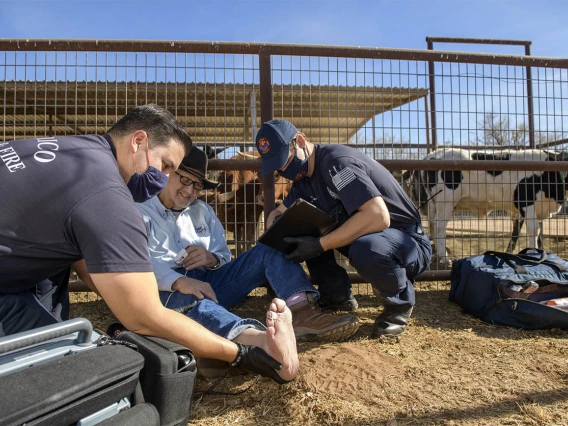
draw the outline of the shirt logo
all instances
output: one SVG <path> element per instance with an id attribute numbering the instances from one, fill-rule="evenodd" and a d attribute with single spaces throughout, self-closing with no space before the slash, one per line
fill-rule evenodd
<path id="1" fill-rule="evenodd" d="M 334 165 L 334 170 L 335 174 L 329 171 L 331 178 L 332 176 L 332 181 L 336 188 L 338 192 L 344 188 L 356 178 L 354 172 L 348 166 L 338 171 Z"/>
<path id="2" fill-rule="evenodd" d="M 204 236 L 206 234 L 206 230 L 207 231 L 205 226 L 202 225 L 194 228 L 197 235 L 202 236 Z"/>
<path id="3" fill-rule="evenodd" d="M 258 143 L 258 148 L 259 152 L 263 155 L 267 154 L 270 150 L 270 144 L 267 138 L 261 138 Z"/>
<path id="4" fill-rule="evenodd" d="M 17 170 L 25 168 L 25 164 L 23 163 L 13 147 L 3 148 L 9 143 L 5 142 L 0 144 L 0 160 L 2 160 L 10 172 L 16 172 Z"/>

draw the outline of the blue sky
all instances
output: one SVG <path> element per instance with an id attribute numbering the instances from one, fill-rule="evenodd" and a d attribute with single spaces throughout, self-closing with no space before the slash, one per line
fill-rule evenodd
<path id="1" fill-rule="evenodd" d="M 425 49 L 425 36 L 482 37 L 533 40 L 532 53 L 539 56 L 568 56 L 568 2 L 564 0 L 304 0 L 259 1 L 255 0 L 187 0 L 183 1 L 155 0 L 118 1 L 108 0 L 86 1 L 74 0 L 18 1 L 0 0 L 0 38 L 68 38 L 235 41 L 291 43 Z M 438 45 L 448 50 L 461 50 L 522 53 L 522 47 L 499 47 L 452 45 Z"/>
<path id="2" fill-rule="evenodd" d="M 426 49 L 426 36 L 436 36 L 531 40 L 533 56 L 568 57 L 568 0 L 269 0 L 179 0 L 96 0 L 49 0 L 41 1 L 19 0 L 0 0 L 0 38 L 117 39 L 263 42 Z M 460 129 L 440 135 L 441 139 L 467 139 L 479 116 L 496 109 L 505 113 L 511 109 L 514 119 L 525 120 L 526 112 L 520 107 L 507 105 L 512 101 L 523 104 L 523 98 L 517 97 L 517 93 L 522 93 L 523 81 L 512 80 L 507 97 L 498 98 L 487 96 L 483 100 L 497 99 L 498 106 L 480 108 L 477 115 L 456 114 L 457 111 L 467 111 L 467 107 L 451 109 L 439 117 L 439 126 Z M 404 112 L 378 115 L 375 126 L 386 129 L 402 141 L 424 142 L 423 129 L 424 114 L 420 111 L 414 113 L 411 119 L 402 119 Z M 553 98 L 566 104 L 565 77 L 550 77 L 546 84 L 541 82 L 547 78 L 541 69 L 535 81 L 536 97 L 543 93 L 541 103 Z M 524 47 L 452 44 L 436 43 L 435 49 L 444 50 L 524 54 Z M 541 117 L 550 122 L 536 128 L 565 129 L 568 124 L 564 106 L 545 110 Z M 502 93 L 504 79 L 493 75 L 491 69 L 478 67 L 454 72 L 468 75 L 463 81 L 484 73 L 493 77 L 484 80 L 495 86 L 489 93 Z M 428 86 L 424 76 L 420 83 L 384 82 L 388 86 Z M 474 98 L 463 95 L 458 102 L 472 104 Z M 363 131 L 363 141 L 370 138 L 368 129 Z M 548 86 L 554 81 L 561 86 L 548 90 Z M 404 122 L 409 129 L 395 132 Z M 289 79 L 298 78 L 289 73 L 284 76 Z M 8 67 L 8 73 L 17 69 Z M 168 79 L 160 75 L 160 81 Z"/>

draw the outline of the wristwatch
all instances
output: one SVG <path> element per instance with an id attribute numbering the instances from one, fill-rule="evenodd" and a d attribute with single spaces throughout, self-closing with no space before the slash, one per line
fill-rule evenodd
<path id="1" fill-rule="evenodd" d="M 219 269 L 221 265 L 221 261 L 219 257 L 214 253 L 212 253 L 215 258 L 217 259 L 217 263 L 212 267 L 206 268 L 210 270 L 215 270 Z"/>

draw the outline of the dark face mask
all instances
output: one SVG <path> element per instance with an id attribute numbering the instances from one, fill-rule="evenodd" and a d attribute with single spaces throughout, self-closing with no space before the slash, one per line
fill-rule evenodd
<path id="1" fill-rule="evenodd" d="M 151 166 L 150 167 L 149 157 L 147 157 L 149 167 L 144 173 L 140 174 L 136 173 L 132 176 L 127 184 L 127 186 L 131 193 L 135 202 L 140 203 L 144 202 L 160 193 L 165 187 L 168 181 L 168 176 L 167 176 L 159 170 Z"/>
<path id="2" fill-rule="evenodd" d="M 127 186 L 131 193 L 135 202 L 141 203 L 153 197 L 161 192 L 165 187 L 168 181 L 168 177 L 156 168 L 149 166 L 147 170 L 142 174 L 135 173 L 128 182 Z"/>
<path id="3" fill-rule="evenodd" d="M 281 176 L 285 178 L 293 181 L 298 180 L 304 177 L 308 170 L 309 165 L 308 161 L 308 157 L 306 149 L 304 148 L 305 159 L 303 160 L 299 159 L 295 153 L 293 159 L 284 171 L 277 170 L 277 173 Z"/>

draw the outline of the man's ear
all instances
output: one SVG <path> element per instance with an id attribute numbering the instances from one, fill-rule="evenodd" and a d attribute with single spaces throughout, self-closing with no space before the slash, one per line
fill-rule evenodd
<path id="1" fill-rule="evenodd" d="M 303 149 L 306 147 L 306 143 L 307 141 L 305 137 L 302 134 L 298 133 L 295 138 L 296 139 L 296 143 L 298 147 L 298 148 Z"/>
<path id="2" fill-rule="evenodd" d="M 133 153 L 135 154 L 141 149 L 147 149 L 148 145 L 148 137 L 146 132 L 142 130 L 138 130 L 131 134 L 130 147 Z"/>

